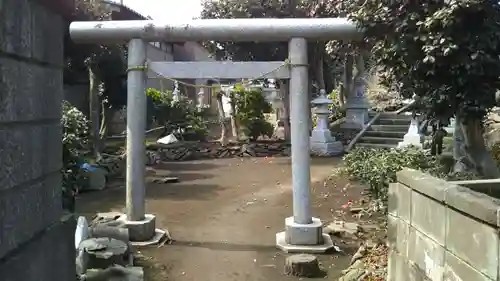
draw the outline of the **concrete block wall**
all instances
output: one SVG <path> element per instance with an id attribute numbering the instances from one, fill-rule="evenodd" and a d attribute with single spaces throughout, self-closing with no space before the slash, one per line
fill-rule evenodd
<path id="1" fill-rule="evenodd" d="M 61 203 L 61 176 L 60 171 L 62 160 L 60 114 L 63 91 L 63 35 L 66 24 L 58 14 L 49 9 L 37 0 L 1 0 L 0 5 L 0 94 L 0 280 L 5 281 L 62 281 L 75 280 L 74 251 L 74 231 L 75 223 L 72 216 L 64 216 Z"/>
<path id="2" fill-rule="evenodd" d="M 437 281 L 500 281 L 500 247 L 499 238 L 500 216 L 500 200 L 494 198 L 482 193 L 435 178 L 419 171 L 407 169 L 397 173 L 397 183 L 390 184 L 389 193 L 388 238 L 390 247 L 389 260 L 389 274 L 388 281 L 404 281 L 408 280 Z"/>

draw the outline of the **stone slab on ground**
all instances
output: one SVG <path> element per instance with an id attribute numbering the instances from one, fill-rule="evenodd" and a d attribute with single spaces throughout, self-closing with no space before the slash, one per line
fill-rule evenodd
<path id="1" fill-rule="evenodd" d="M 330 235 L 342 237 L 342 236 L 351 235 L 351 236 L 357 234 L 361 229 L 358 223 L 352 222 L 338 221 L 334 221 L 323 228 L 323 233 L 329 234 Z"/>
<path id="2" fill-rule="evenodd" d="M 139 281 L 144 281 L 144 273 L 142 267 L 128 267 L 115 266 L 104 269 L 89 269 L 85 275 L 80 278 L 81 281 Z"/>
<path id="3" fill-rule="evenodd" d="M 98 238 L 92 238 L 85 240 L 80 243 L 80 249 L 84 251 L 87 255 L 87 265 L 83 268 L 97 268 L 104 269 L 110 267 L 114 265 L 120 265 L 124 266 L 128 264 L 128 254 L 129 248 L 126 242 L 111 238 L 102 237 Z"/>

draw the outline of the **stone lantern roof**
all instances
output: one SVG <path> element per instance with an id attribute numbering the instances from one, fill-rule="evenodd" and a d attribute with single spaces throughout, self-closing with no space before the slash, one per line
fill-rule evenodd
<path id="1" fill-rule="evenodd" d="M 326 91 L 322 89 L 321 91 L 320 89 L 320 96 L 311 101 L 311 104 L 315 107 L 316 107 L 315 113 L 320 114 L 327 114 L 330 112 L 327 106 L 333 104 L 333 101 L 326 96 Z"/>

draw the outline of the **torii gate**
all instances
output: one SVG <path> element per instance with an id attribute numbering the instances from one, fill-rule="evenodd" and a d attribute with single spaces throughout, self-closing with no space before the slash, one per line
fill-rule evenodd
<path id="1" fill-rule="evenodd" d="M 195 20 L 182 23 L 155 21 L 117 21 L 73 22 L 70 26 L 70 35 L 74 41 L 85 43 L 105 43 L 129 41 L 128 51 L 127 112 L 127 124 L 126 213 L 125 218 L 131 234 L 131 239 L 138 241 L 155 240 L 155 215 L 145 214 L 145 150 L 146 104 L 145 88 L 148 68 L 166 77 L 185 78 L 253 78 L 276 68 L 286 62 L 156 62 L 146 63 L 146 41 L 168 41 L 175 42 L 212 40 L 216 41 L 259 42 L 289 42 L 289 66 L 271 74 L 269 78 L 289 79 L 291 105 L 290 112 L 291 124 L 293 207 L 293 216 L 285 219 L 285 231 L 276 234 L 277 247 L 287 252 L 324 252 L 334 246 L 330 237 L 322 234 L 322 225 L 320 219 L 312 217 L 310 205 L 310 154 L 309 132 L 308 63 L 307 40 L 361 40 L 361 34 L 354 24 L 343 18 L 301 18 L 279 19 L 259 18 L 261 19 L 217 19 Z"/>

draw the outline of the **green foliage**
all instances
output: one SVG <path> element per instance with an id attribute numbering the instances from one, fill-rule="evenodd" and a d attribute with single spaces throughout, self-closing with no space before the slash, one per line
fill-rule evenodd
<path id="1" fill-rule="evenodd" d="M 439 156 L 438 157 L 430 155 L 430 153 L 419 148 L 409 147 L 408 148 L 388 150 L 384 149 L 376 149 L 356 148 L 350 151 L 344 158 L 345 168 L 345 172 L 354 179 L 368 185 L 372 195 L 380 199 L 386 200 L 389 183 L 396 182 L 396 173 L 404 168 L 408 168 L 418 170 L 446 180 L 466 180 L 479 179 L 476 175 L 470 172 L 450 173 L 449 165 L 447 165 L 445 157 Z"/>
<path id="2" fill-rule="evenodd" d="M 387 74 L 385 81 L 392 85 L 397 85 L 408 98 L 415 93 L 420 99 L 420 111 L 431 116 L 449 118 L 456 114 L 481 119 L 495 103 L 495 91 L 500 87 L 500 60 L 498 53 L 500 46 L 500 1 L 481 0 L 421 1 L 402 1 L 354 0 L 353 10 L 350 16 L 365 31 L 368 45 L 373 47 L 371 53 Z"/>
<path id="3" fill-rule="evenodd" d="M 146 95 L 151 98 L 154 104 L 154 118 L 158 124 L 164 126 L 166 133 L 174 133 L 179 139 L 188 140 L 204 140 L 208 132 L 207 119 L 207 113 L 204 109 L 200 111 L 191 101 L 186 100 L 182 100 L 178 102 L 173 101 L 172 91 L 163 92 L 149 87 L 146 91 Z"/>
<path id="4" fill-rule="evenodd" d="M 209 0 L 203 2 L 203 7 L 200 18 L 209 19 L 236 18 L 288 18 L 292 17 L 303 18 L 311 18 L 334 17 L 345 15 L 344 11 L 346 6 L 345 1 L 313 1 L 307 0 L 285 1 L 239 0 Z M 236 61 L 280 61 L 285 60 L 288 56 L 288 47 L 287 42 L 205 42 L 205 47 L 219 59 L 228 59 Z M 333 87 L 332 77 L 336 74 L 335 69 L 339 64 L 346 49 L 343 43 L 337 40 L 326 43 L 324 42 L 311 42 L 308 49 L 309 53 L 309 60 L 312 66 L 320 65 L 319 60 L 323 61 L 324 73 L 318 73 L 316 68 L 311 68 L 312 77 L 319 81 L 322 74 L 326 90 L 330 91 Z"/>
<path id="5" fill-rule="evenodd" d="M 271 137 L 273 133 L 273 127 L 270 123 L 266 121 L 264 114 L 272 112 L 272 107 L 265 99 L 261 88 L 245 88 L 240 85 L 236 85 L 231 93 L 231 101 L 236 109 L 236 117 L 243 133 L 251 139 L 254 140 L 263 135 Z"/>
<path id="6" fill-rule="evenodd" d="M 79 190 L 83 189 L 86 182 L 84 174 L 80 172 L 80 166 L 89 151 L 89 142 L 88 144 L 89 134 L 88 121 L 84 114 L 67 102 L 63 100 L 62 107 L 62 114 L 61 123 L 63 131 L 62 134 L 63 161 L 62 175 L 63 179 L 63 198 L 66 199 L 73 197 L 73 194 Z"/>
<path id="7" fill-rule="evenodd" d="M 117 108 L 126 105 L 126 89 L 124 81 L 124 76 L 126 73 L 126 65 L 127 49 L 125 44 L 108 44 L 104 45 L 94 44 L 76 44 L 66 33 L 64 53 L 65 62 L 64 77 L 66 83 L 80 83 L 88 79 L 88 68 L 91 67 L 99 82 L 103 82 L 104 88 L 102 99 L 105 99 L 109 105 Z M 101 1 L 91 0 L 75 0 L 75 19 L 81 21 L 92 21 L 111 20 L 112 12 L 107 4 Z"/>
<path id="8" fill-rule="evenodd" d="M 371 193 L 376 197 L 385 200 L 387 196 L 387 191 L 389 183 L 396 182 L 396 173 L 406 167 L 423 171 L 439 177 L 444 177 L 443 166 L 436 157 L 434 157 L 420 149 L 410 147 L 405 149 L 397 150 L 374 149 L 356 148 L 350 151 L 344 158 L 345 165 L 347 174 L 363 183 L 368 185 Z"/>
<path id="9" fill-rule="evenodd" d="M 500 142 L 496 143 L 491 147 L 491 150 L 493 158 L 499 167 L 500 167 Z"/>
<path id="10" fill-rule="evenodd" d="M 330 112 L 329 118 L 330 122 L 334 122 L 346 116 L 346 113 L 344 109 L 342 109 L 340 102 L 339 93 L 339 89 L 335 89 L 328 94 L 328 98 L 332 100 L 333 102 L 334 103 L 330 105 L 331 114 Z"/>

